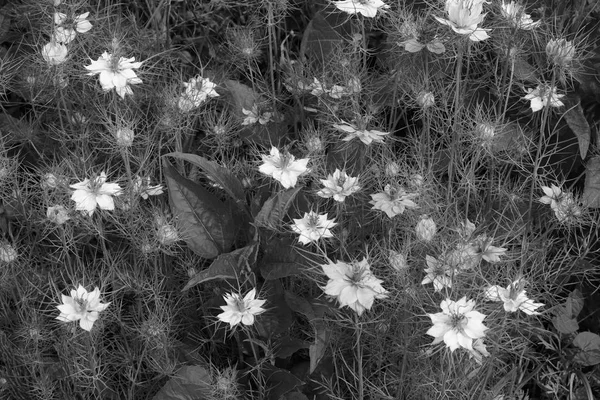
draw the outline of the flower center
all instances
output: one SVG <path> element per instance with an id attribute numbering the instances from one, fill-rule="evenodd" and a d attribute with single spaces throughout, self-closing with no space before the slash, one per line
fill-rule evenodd
<path id="1" fill-rule="evenodd" d="M 319 220 L 318 215 L 314 214 L 312 214 L 308 216 L 307 225 L 308 227 L 313 229 L 317 228 L 319 224 Z"/>
<path id="2" fill-rule="evenodd" d="M 87 300 L 80 298 L 74 298 L 76 312 L 81 313 L 87 311 Z"/>
<path id="3" fill-rule="evenodd" d="M 340 176 L 337 180 L 337 185 L 341 187 L 343 187 L 346 181 L 346 177 L 342 176 Z"/>
<path id="4" fill-rule="evenodd" d="M 463 314 L 452 314 L 450 320 L 450 326 L 451 326 L 453 330 L 462 331 L 463 327 L 467 322 L 467 317 Z"/>

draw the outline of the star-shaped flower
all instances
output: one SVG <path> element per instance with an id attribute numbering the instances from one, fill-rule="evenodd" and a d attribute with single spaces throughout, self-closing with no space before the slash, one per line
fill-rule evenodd
<path id="1" fill-rule="evenodd" d="M 469 35 L 470 41 L 481 41 L 490 37 L 486 32 L 490 30 L 477 27 L 483 20 L 486 14 L 482 14 L 482 7 L 485 0 L 446 0 L 446 5 L 445 9 L 448 15 L 448 20 L 434 16 L 437 21 L 452 28 L 457 33 L 463 35 Z"/>
<path id="2" fill-rule="evenodd" d="M 281 183 L 283 187 L 287 189 L 293 187 L 297 184 L 297 180 L 299 176 L 307 172 L 308 158 L 296 160 L 294 156 L 288 153 L 282 154 L 276 147 L 272 147 L 270 151 L 270 155 L 262 155 L 263 164 L 259 167 L 259 171 L 264 174 L 271 176 L 276 180 Z"/>
<path id="3" fill-rule="evenodd" d="M 454 269 L 447 263 L 432 256 L 426 255 L 427 268 L 424 270 L 427 274 L 420 284 L 424 285 L 432 282 L 436 293 L 447 287 L 452 288 L 452 277 L 454 273 Z"/>
<path id="4" fill-rule="evenodd" d="M 549 85 L 541 84 L 534 89 L 527 89 L 527 95 L 523 98 L 530 101 L 530 107 L 534 113 L 542 109 L 549 104 L 552 107 L 561 107 L 565 105 L 560 99 L 566 95 L 564 94 L 557 94 L 557 90 L 556 87 L 550 87 Z"/>
<path id="5" fill-rule="evenodd" d="M 503 301 L 505 311 L 510 312 L 516 312 L 518 309 L 529 315 L 538 315 L 539 312 L 534 311 L 545 304 L 541 303 L 536 303 L 531 299 L 528 298 L 524 289 L 524 285 L 520 280 L 516 280 L 505 288 L 495 285 L 490 287 L 484 292 L 487 299 L 498 302 Z"/>
<path id="6" fill-rule="evenodd" d="M 92 216 L 96 208 L 107 210 L 114 210 L 114 201 L 112 196 L 117 196 L 121 194 L 121 187 L 116 183 L 106 183 L 107 176 L 103 171 L 99 176 L 91 180 L 86 178 L 83 182 L 70 185 L 70 188 L 75 189 L 72 194 L 71 199 L 76 202 L 76 210 L 87 212 L 89 216 Z"/>
<path id="7" fill-rule="evenodd" d="M 389 218 L 393 218 L 397 215 L 401 214 L 408 208 L 415 209 L 413 208 L 418 208 L 417 204 L 412 201 L 417 195 L 417 194 L 405 192 L 403 188 L 393 188 L 388 184 L 384 187 L 384 192 L 375 194 L 371 194 L 372 199 L 369 203 L 373 205 L 372 209 L 380 210 L 386 213 Z"/>
<path id="8" fill-rule="evenodd" d="M 383 9 L 388 9 L 390 5 L 386 5 L 382 0 L 344 0 L 342 1 L 334 1 L 333 4 L 340 10 L 345 12 L 349 14 L 356 14 L 360 13 L 365 17 L 372 18 L 376 16 L 378 10 Z"/>
<path id="9" fill-rule="evenodd" d="M 100 303 L 100 291 L 97 286 L 92 292 L 88 292 L 81 284 L 78 288 L 70 291 L 71 296 L 61 295 L 63 304 L 56 306 L 61 313 L 56 319 L 64 322 L 79 321 L 81 328 L 87 331 L 91 331 L 94 323 L 99 318 L 99 313 L 103 311 L 108 307 L 110 303 Z"/>
<path id="10" fill-rule="evenodd" d="M 242 299 L 242 295 L 236 293 L 226 294 L 224 297 L 227 305 L 219 307 L 224 311 L 216 317 L 221 321 L 229 323 L 231 328 L 241 323 L 248 326 L 254 324 L 255 316 L 267 311 L 262 307 L 267 300 L 256 299 L 256 289 L 251 289 Z"/>
<path id="11" fill-rule="evenodd" d="M 53 41 L 65 44 L 67 44 L 74 40 L 78 32 L 81 33 L 85 33 L 92 29 L 92 25 L 88 20 L 89 12 L 84 13 L 74 17 L 71 24 L 67 24 L 67 15 L 59 12 L 55 12 L 54 15 L 55 30 L 53 34 Z"/>
<path id="12" fill-rule="evenodd" d="M 309 213 L 305 213 L 303 219 L 294 219 L 294 223 L 291 227 L 294 232 L 300 234 L 299 242 L 305 245 L 313 241 L 317 241 L 322 238 L 329 238 L 334 236 L 329 229 L 337 225 L 333 219 L 328 221 L 326 213 L 321 215 L 311 210 Z"/>
<path id="13" fill-rule="evenodd" d="M 84 67 L 90 71 L 87 75 L 99 75 L 99 80 L 103 90 L 108 91 L 115 89 L 118 95 L 123 99 L 127 93 L 130 95 L 134 93 L 129 85 L 137 84 L 141 84 L 142 81 L 133 70 L 141 67 L 142 62 L 134 62 L 135 57 L 127 58 L 121 57 L 117 58 L 105 51 L 96 61 L 92 61 L 91 65 Z"/>
<path id="14" fill-rule="evenodd" d="M 373 142 L 383 143 L 383 136 L 388 135 L 390 132 L 385 132 L 374 130 L 359 129 L 349 124 L 346 123 L 342 124 L 336 124 L 332 125 L 337 129 L 344 132 L 345 132 L 349 135 L 342 139 L 344 141 L 349 141 L 355 138 L 360 139 L 365 145 L 369 145 Z"/>
<path id="15" fill-rule="evenodd" d="M 333 174 L 328 176 L 327 180 L 320 180 L 325 187 L 317 192 L 320 197 L 327 198 L 333 197 L 335 201 L 344 202 L 345 198 L 360 190 L 360 186 L 358 184 L 358 177 L 351 177 L 346 174 L 345 170 L 341 171 L 337 168 Z"/>

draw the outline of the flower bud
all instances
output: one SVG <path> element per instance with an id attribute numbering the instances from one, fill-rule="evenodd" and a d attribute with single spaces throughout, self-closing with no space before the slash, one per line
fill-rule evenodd
<path id="1" fill-rule="evenodd" d="M 419 105 L 424 109 L 428 108 L 434 105 L 435 103 L 435 97 L 433 93 L 429 92 L 421 91 L 417 96 L 416 100 Z"/>
<path id="2" fill-rule="evenodd" d="M 63 224 L 70 219 L 68 212 L 64 206 L 60 205 L 56 205 L 48 208 L 47 213 L 47 218 L 52 222 L 58 225 L 62 225 Z"/>
<path id="3" fill-rule="evenodd" d="M 388 260 L 390 264 L 395 270 L 399 272 L 403 272 L 407 270 L 408 266 L 408 264 L 405 256 L 401 253 L 391 250 L 389 252 L 389 256 Z"/>
<path id="4" fill-rule="evenodd" d="M 400 166 L 395 162 L 389 162 L 385 167 L 385 175 L 389 177 L 394 177 L 398 175 L 400 171 Z"/>
<path id="5" fill-rule="evenodd" d="M 416 228 L 416 234 L 418 238 L 423 241 L 430 242 L 433 238 L 437 232 L 437 228 L 435 223 L 432 218 L 427 215 L 422 215 L 421 220 L 417 223 Z"/>
<path id="6" fill-rule="evenodd" d="M 167 246 L 171 245 L 177 242 L 179 239 L 178 233 L 175 227 L 165 222 L 157 228 L 157 237 L 159 241 L 162 245 Z"/>
<path id="7" fill-rule="evenodd" d="M 555 65 L 563 67 L 567 67 L 572 62 L 575 55 L 575 47 L 572 42 L 565 39 L 560 39 L 556 40 L 551 40 L 547 43 L 546 48 L 546 53 L 549 58 Z"/>
<path id="8" fill-rule="evenodd" d="M 40 183 L 43 189 L 56 189 L 60 183 L 59 179 L 55 174 L 51 173 L 45 173 Z"/>
<path id="9" fill-rule="evenodd" d="M 133 143 L 134 137 L 134 133 L 132 129 L 128 128 L 121 128 L 116 130 L 115 136 L 116 142 L 118 146 L 123 147 L 130 147 Z"/>
<path id="10" fill-rule="evenodd" d="M 0 261 L 6 263 L 10 263 L 16 260 L 18 256 L 18 254 L 15 248 L 10 244 L 5 242 L 0 244 Z"/>

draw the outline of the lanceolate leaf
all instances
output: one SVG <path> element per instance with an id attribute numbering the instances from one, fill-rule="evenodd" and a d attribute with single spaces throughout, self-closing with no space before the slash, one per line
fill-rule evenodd
<path id="1" fill-rule="evenodd" d="M 182 290 L 185 291 L 199 284 L 210 280 L 219 279 L 237 279 L 243 273 L 244 269 L 249 270 L 249 264 L 254 262 L 258 245 L 254 244 L 233 251 L 229 253 L 219 255 L 208 268 L 198 273 L 191 278 Z"/>
<path id="2" fill-rule="evenodd" d="M 600 156 L 593 156 L 587 163 L 585 171 L 586 175 L 583 196 L 582 200 L 587 207 L 592 208 L 600 208 Z"/>
<path id="3" fill-rule="evenodd" d="M 260 227 L 265 227 L 273 229 L 277 229 L 281 223 L 294 199 L 301 188 L 297 187 L 279 193 L 270 198 L 263 204 L 262 208 L 255 218 L 256 225 Z"/>
<path id="4" fill-rule="evenodd" d="M 164 159 L 164 171 L 168 188 L 171 209 L 178 221 L 178 225 L 181 229 L 183 238 L 192 251 L 202 257 L 210 259 L 228 251 L 232 247 L 235 237 L 235 226 L 230 207 L 225 204 L 201 186 L 181 176 L 168 161 Z"/>
<path id="5" fill-rule="evenodd" d="M 164 155 L 165 157 L 169 156 L 187 161 L 199 167 L 207 176 L 211 180 L 221 186 L 236 203 L 241 210 L 246 211 L 246 206 L 245 195 L 243 186 L 239 179 L 230 171 L 214 162 L 195 154 L 175 152 Z"/>
<path id="6" fill-rule="evenodd" d="M 579 147 L 581 159 L 585 159 L 589 148 L 591 132 L 590 127 L 584 115 L 579 99 L 573 99 L 564 103 L 568 106 L 570 106 L 572 102 L 577 101 L 577 103 L 573 105 L 564 113 L 564 117 L 567 123 L 577 138 Z"/>
<path id="7" fill-rule="evenodd" d="M 153 398 L 153 400 L 181 400 L 206 399 L 210 395 L 211 389 L 211 376 L 207 369 L 201 366 L 193 365 L 180 368 L 173 377 L 169 380 Z"/>

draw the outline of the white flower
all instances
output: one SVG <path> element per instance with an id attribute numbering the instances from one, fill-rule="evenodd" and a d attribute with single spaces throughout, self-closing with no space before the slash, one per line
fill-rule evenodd
<path id="1" fill-rule="evenodd" d="M 381 143 L 383 142 L 383 136 L 388 135 L 390 132 L 384 132 L 376 130 L 357 129 L 357 128 L 348 124 L 344 123 L 345 124 L 334 124 L 333 126 L 337 129 L 344 132 L 348 133 L 349 135 L 341 140 L 345 141 L 349 141 L 355 138 L 359 139 L 366 145 L 370 145 L 373 141 Z"/>
<path id="2" fill-rule="evenodd" d="M 401 214 L 408 208 L 418 208 L 418 206 L 411 200 L 418 195 L 405 192 L 403 188 L 393 188 L 388 184 L 384 187 L 384 192 L 370 195 L 373 199 L 369 203 L 373 205 L 372 209 L 376 210 L 380 210 L 386 213 L 389 218 L 393 218 L 397 215 Z"/>
<path id="3" fill-rule="evenodd" d="M 475 310 L 475 302 L 472 300 L 467 301 L 465 297 L 455 302 L 448 299 L 441 302 L 442 313 L 428 314 L 432 321 L 433 325 L 426 333 L 435 338 L 431 345 L 439 343 L 443 341 L 452 352 L 461 347 L 470 351 L 474 351 L 473 344 L 474 340 L 485 337 L 485 332 L 488 328 L 483 325 L 483 321 L 486 316 Z"/>
<path id="4" fill-rule="evenodd" d="M 196 76 L 186 83 L 183 83 L 186 89 L 181 95 L 178 100 L 178 107 L 183 112 L 188 112 L 198 107 L 210 97 L 216 97 L 220 95 L 214 89 L 218 86 L 208 78 L 204 78 L 201 76 Z"/>
<path id="5" fill-rule="evenodd" d="M 534 311 L 545 304 L 541 303 L 536 303 L 531 299 L 528 298 L 524 289 L 524 284 L 521 283 L 520 280 L 516 280 L 505 288 L 495 285 L 490 287 L 484 292 L 487 299 L 498 302 L 503 301 L 505 311 L 510 312 L 516 312 L 518 309 L 529 315 L 538 315 L 539 312 Z"/>
<path id="6" fill-rule="evenodd" d="M 476 362 L 481 365 L 482 363 L 483 357 L 487 357 L 491 355 L 490 354 L 487 350 L 485 345 L 483 342 L 484 338 L 480 338 L 475 340 L 474 340 L 472 344 L 473 349 L 468 351 L 470 352 L 469 356 L 476 359 L 475 360 Z"/>
<path id="7" fill-rule="evenodd" d="M 560 222 L 567 222 L 580 216 L 582 212 L 581 208 L 574 198 L 572 193 L 566 192 L 562 194 L 560 201 L 557 204 L 554 210 L 555 215 Z"/>
<path id="8" fill-rule="evenodd" d="M 397 252 L 393 250 L 389 250 L 389 255 L 388 260 L 390 264 L 396 271 L 401 272 L 405 271 L 408 269 L 408 265 L 406 257 L 404 254 Z"/>
<path id="9" fill-rule="evenodd" d="M 133 70 L 141 67 L 142 62 L 133 62 L 136 57 L 127 58 L 121 57 L 118 59 L 114 56 L 105 51 L 96 61 L 92 61 L 91 65 L 84 67 L 91 72 L 86 75 L 95 75 L 99 74 L 99 81 L 104 91 L 111 91 L 114 87 L 118 95 L 123 99 L 127 93 L 130 95 L 134 93 L 129 85 L 137 84 L 141 84 L 142 81 Z"/>
<path id="10" fill-rule="evenodd" d="M 154 196 L 159 195 L 163 193 L 163 186 L 161 185 L 151 186 L 150 183 L 151 179 L 148 177 L 143 178 L 137 175 L 136 175 L 133 182 L 133 192 L 140 195 L 144 199 L 148 199 L 149 196 Z"/>
<path id="11" fill-rule="evenodd" d="M 256 299 L 256 289 L 252 289 L 242 298 L 241 294 L 232 293 L 224 295 L 224 299 L 227 304 L 220 307 L 224 312 L 218 315 L 217 317 L 220 321 L 229 323 L 231 328 L 241 323 L 248 326 L 254 324 L 255 316 L 267 311 L 262 307 L 267 300 Z"/>
<path id="12" fill-rule="evenodd" d="M 551 184 L 551 187 L 543 186 L 542 185 L 542 189 L 545 195 L 540 198 L 539 201 L 544 204 L 549 204 L 552 210 L 556 210 L 558 203 L 561 199 L 562 195 L 562 189 L 554 184 Z"/>
<path id="13" fill-rule="evenodd" d="M 424 285 L 429 283 L 433 283 L 435 292 L 438 292 L 447 287 L 452 288 L 452 277 L 454 273 L 454 269 L 446 263 L 426 254 L 426 262 L 428 266 L 425 270 L 427 274 L 420 284 Z"/>
<path id="14" fill-rule="evenodd" d="M 418 93 L 416 100 L 419 105 L 424 109 L 426 109 L 434 105 L 435 105 L 435 97 L 433 93 L 431 92 L 422 91 Z"/>
<path id="15" fill-rule="evenodd" d="M 366 17 L 371 18 L 375 17 L 379 9 L 388 9 L 390 5 L 386 5 L 382 0 L 345 0 L 341 1 L 334 1 L 333 4 L 340 10 L 345 12 L 349 14 L 355 14 L 359 13 Z"/>
<path id="16" fill-rule="evenodd" d="M 64 44 L 51 41 L 45 45 L 43 47 L 41 52 L 44 59 L 49 65 L 59 65 L 65 61 L 68 54 L 68 49 Z"/>
<path id="17" fill-rule="evenodd" d="M 551 40 L 547 43 L 546 48 L 546 52 L 551 61 L 556 65 L 563 67 L 569 66 L 572 62 L 575 56 L 576 51 L 575 47 L 572 42 L 565 39 L 558 39 L 556 40 Z"/>
<path id="18" fill-rule="evenodd" d="M 71 41 L 75 39 L 77 32 L 81 33 L 85 33 L 92 29 L 92 24 L 87 19 L 89 12 L 81 14 L 75 17 L 71 26 L 64 26 L 67 20 L 67 15 L 59 12 L 54 12 L 54 22 L 56 26 L 53 36 L 54 41 L 66 44 L 70 43 Z"/>
<path id="19" fill-rule="evenodd" d="M 291 227 L 294 232 L 300 234 L 299 242 L 305 245 L 313 241 L 317 241 L 321 238 L 329 238 L 334 236 L 329 229 L 337 225 L 333 220 L 327 220 L 327 214 L 320 215 L 311 210 L 309 213 L 305 213 L 303 219 L 294 219 L 294 223 Z"/>
<path id="20" fill-rule="evenodd" d="M 435 223 L 432 218 L 427 215 L 422 215 L 420 220 L 417 224 L 415 229 L 417 237 L 420 240 L 428 242 L 432 241 L 437 231 L 437 227 Z"/>
<path id="21" fill-rule="evenodd" d="M 0 242 L 0 261 L 6 263 L 10 263 L 14 261 L 18 258 L 18 253 L 16 249 L 10 244 L 6 242 L 2 242 L 1 244 Z"/>
<path id="22" fill-rule="evenodd" d="M 500 262 L 500 257 L 506 254 L 507 249 L 505 248 L 497 247 L 492 245 L 493 238 L 488 238 L 486 234 L 482 234 L 477 237 L 473 243 L 474 247 L 479 249 L 478 256 L 491 263 Z"/>
<path id="23" fill-rule="evenodd" d="M 456 245 L 456 248 L 448 252 L 445 257 L 446 262 L 452 267 L 459 270 L 469 270 L 476 266 L 480 262 L 482 255 L 481 255 L 479 246 L 471 243 L 461 242 Z"/>
<path id="24" fill-rule="evenodd" d="M 512 0 L 508 3 L 503 0 L 501 4 L 501 12 L 504 18 L 506 18 L 511 24 L 517 28 L 525 30 L 531 30 L 540 24 L 540 21 L 534 22 L 529 14 L 524 13 L 524 7 L 516 3 Z"/>
<path id="25" fill-rule="evenodd" d="M 326 180 L 320 180 L 325 187 L 317 192 L 320 197 L 327 198 L 333 197 L 335 201 L 344 202 L 346 197 L 351 195 L 361 189 L 358 183 L 358 177 L 351 177 L 346 174 L 345 170 L 341 171 L 336 169 L 332 176 L 330 174 Z"/>
<path id="26" fill-rule="evenodd" d="M 69 186 L 75 190 L 72 194 L 71 199 L 76 202 L 76 210 L 87 212 L 89 216 L 92 216 L 96 208 L 107 210 L 114 210 L 114 201 L 112 196 L 117 196 L 121 194 L 121 187 L 116 183 L 106 183 L 107 176 L 103 171 L 100 175 L 92 180 L 86 178 L 83 182 L 71 185 Z"/>
<path id="27" fill-rule="evenodd" d="M 170 224 L 165 221 L 160 222 L 162 223 L 157 224 L 157 233 L 156 231 L 157 238 L 160 244 L 164 246 L 169 246 L 175 243 L 180 240 L 178 232 L 175 226 Z"/>
<path id="28" fill-rule="evenodd" d="M 296 160 L 294 156 L 288 153 L 282 155 L 276 147 L 272 147 L 270 151 L 270 156 L 262 155 L 263 164 L 259 167 L 259 171 L 264 174 L 271 176 L 276 180 L 281 183 L 283 187 L 287 189 L 296 186 L 298 177 L 308 171 L 307 165 L 309 160 L 308 158 Z"/>
<path id="29" fill-rule="evenodd" d="M 63 304 L 56 306 L 61 313 L 56 319 L 65 322 L 80 321 L 80 327 L 87 331 L 91 331 L 94 323 L 98 318 L 100 312 L 104 311 L 111 303 L 100 303 L 100 291 L 97 286 L 92 292 L 89 292 L 80 284 L 77 289 L 72 289 L 69 296 L 61 295 Z"/>
<path id="30" fill-rule="evenodd" d="M 262 125 L 266 125 L 268 122 L 272 121 L 273 113 L 271 112 L 262 112 L 264 113 L 259 112 L 257 104 L 253 104 L 251 111 L 244 108 L 242 108 L 242 113 L 246 116 L 242 123 L 243 126 L 250 125 L 257 123 L 257 122 Z"/>
<path id="31" fill-rule="evenodd" d="M 63 224 L 70 219 L 68 212 L 64 206 L 60 205 L 52 206 L 47 208 L 47 218 L 52 222 L 58 225 L 62 225 Z"/>
<path id="32" fill-rule="evenodd" d="M 456 33 L 464 35 L 469 35 L 469 39 L 473 41 L 481 41 L 490 37 L 487 33 L 488 29 L 479 28 L 478 26 L 483 20 L 486 14 L 482 14 L 482 7 L 485 0 L 446 0 L 446 4 L 445 9 L 448 15 L 448 20 L 433 16 L 437 21 L 452 28 Z"/>
<path id="33" fill-rule="evenodd" d="M 359 262 L 355 261 L 349 264 L 344 262 L 330 263 L 327 265 L 322 265 L 323 270 L 329 279 L 325 287 L 322 288 L 327 295 L 336 297 L 341 307 L 347 306 L 355 311 L 359 316 L 366 310 L 371 309 L 375 299 L 382 299 L 387 297 L 387 291 L 381 286 L 382 280 L 376 278 L 372 273 L 366 258 Z"/>
<path id="34" fill-rule="evenodd" d="M 549 104 L 552 107 L 560 107 L 564 105 L 560 99 L 566 95 L 562 94 L 557 94 L 557 90 L 555 86 L 551 88 L 547 85 L 540 84 L 534 89 L 527 89 L 527 95 L 523 98 L 530 101 L 530 107 L 534 113 L 542 109 Z"/>

